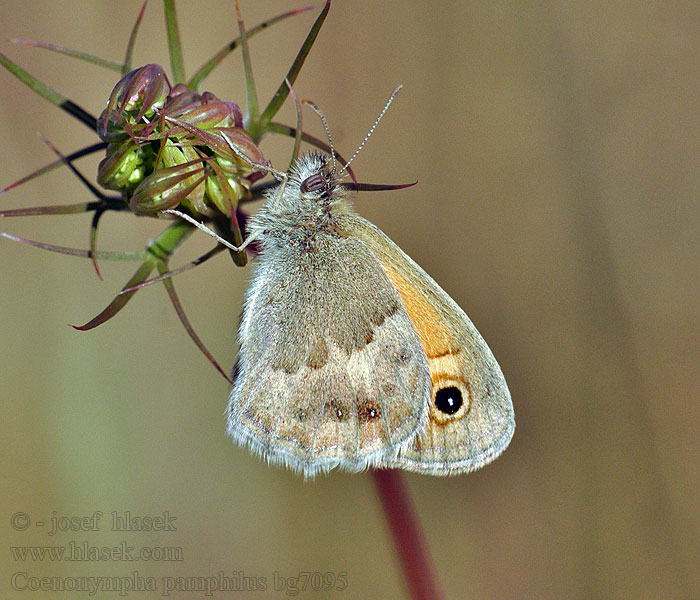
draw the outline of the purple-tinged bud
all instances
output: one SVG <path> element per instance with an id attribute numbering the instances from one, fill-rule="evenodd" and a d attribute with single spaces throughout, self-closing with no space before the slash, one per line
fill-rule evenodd
<path id="1" fill-rule="evenodd" d="M 242 111 L 236 103 L 219 100 L 212 92 L 205 92 L 201 95 L 186 88 L 181 84 L 177 84 L 171 92 L 163 108 L 164 115 L 192 122 L 190 115 L 192 110 L 207 110 L 202 107 L 217 105 L 216 112 L 221 115 L 221 121 L 211 125 L 242 127 L 243 123 Z"/>
<path id="2" fill-rule="evenodd" d="M 133 71 L 124 76 L 114 88 L 110 96 L 107 106 L 98 120 L 97 129 L 98 135 L 105 141 L 112 141 L 116 138 L 124 137 L 125 123 L 132 126 L 142 123 L 142 119 L 152 117 L 164 104 L 171 88 L 166 75 L 162 67 L 155 64 L 150 64 Z"/>
<path id="3" fill-rule="evenodd" d="M 178 83 L 171 91 L 162 110 L 167 114 L 177 115 L 191 106 L 196 106 L 202 104 L 201 95 L 196 92 L 189 89 L 183 84 Z"/>
<path id="4" fill-rule="evenodd" d="M 240 128 L 226 127 L 218 127 L 211 131 L 223 142 L 211 147 L 216 154 L 217 162 L 222 168 L 226 174 L 234 174 L 243 177 L 259 169 L 254 165 L 266 165 L 267 161 L 259 148 L 254 142 L 246 130 Z"/>
<path id="5" fill-rule="evenodd" d="M 215 153 L 218 162 L 222 162 L 229 173 L 244 176 L 258 169 L 257 165 L 266 165 L 266 159 L 247 131 L 238 128 L 228 127 L 216 127 L 208 131 L 194 126 L 185 121 L 165 116 L 165 120 L 188 131 L 192 137 L 186 141 L 187 145 L 193 144 L 206 146 Z"/>
<path id="6" fill-rule="evenodd" d="M 217 126 L 232 126 L 236 119 L 235 110 L 230 106 L 234 103 L 223 102 L 218 100 L 207 104 L 193 104 L 188 106 L 181 110 L 176 114 L 171 112 L 167 106 L 165 110 L 165 115 L 175 118 L 179 121 L 183 121 L 194 127 L 204 130 L 210 130 Z M 186 137 L 190 135 L 190 130 L 174 125 L 169 129 L 165 129 L 160 133 L 153 134 L 149 139 L 156 139 L 166 135 L 170 137 Z"/>

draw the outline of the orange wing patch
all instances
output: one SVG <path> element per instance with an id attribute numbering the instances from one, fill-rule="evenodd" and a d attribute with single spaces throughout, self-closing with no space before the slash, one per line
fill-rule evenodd
<path id="1" fill-rule="evenodd" d="M 409 316 L 418 333 L 419 338 L 428 358 L 433 359 L 451 355 L 460 351 L 453 334 L 448 329 L 443 315 L 432 305 L 427 297 L 413 286 L 407 279 L 386 263 L 382 263 L 392 283 L 396 289 Z"/>
<path id="2" fill-rule="evenodd" d="M 433 425 L 440 426 L 461 419 L 469 412 L 472 400 L 469 383 L 465 377 L 463 368 L 464 352 L 454 334 L 449 328 L 449 322 L 429 300 L 429 296 L 416 289 L 409 281 L 389 265 L 382 263 L 402 302 L 417 332 L 422 346 L 427 355 L 432 384 L 430 411 Z M 436 407 L 436 395 L 442 390 L 448 390 L 455 387 L 461 396 L 461 407 L 453 413 L 446 413 Z"/>

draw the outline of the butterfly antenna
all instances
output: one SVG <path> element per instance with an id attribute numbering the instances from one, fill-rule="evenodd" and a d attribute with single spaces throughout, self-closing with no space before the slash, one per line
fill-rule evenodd
<path id="1" fill-rule="evenodd" d="M 318 107 L 315 103 L 309 100 L 303 100 L 303 103 L 308 105 L 319 117 L 324 127 L 331 151 L 332 165 L 333 163 L 332 172 L 335 173 L 337 166 L 336 159 L 336 154 L 334 148 L 330 131 L 325 116 Z"/>
<path id="2" fill-rule="evenodd" d="M 391 94 L 384 107 L 376 119 L 374 123 L 357 149 L 343 168 L 340 173 L 346 170 L 362 149 L 374 131 L 396 96 L 403 86 L 404 85 L 399 85 Z"/>

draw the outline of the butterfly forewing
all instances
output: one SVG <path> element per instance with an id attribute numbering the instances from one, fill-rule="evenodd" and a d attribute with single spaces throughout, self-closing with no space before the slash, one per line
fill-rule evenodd
<path id="1" fill-rule="evenodd" d="M 308 475 L 337 466 L 352 470 L 381 465 L 392 458 L 423 427 L 431 387 L 426 357 L 411 321 L 387 275 L 373 254 L 360 241 L 332 236 L 310 247 L 290 246 L 261 256 L 246 299 L 240 337 L 239 370 L 229 402 L 229 433 L 240 442 L 246 443 L 275 462 L 281 462 Z"/>

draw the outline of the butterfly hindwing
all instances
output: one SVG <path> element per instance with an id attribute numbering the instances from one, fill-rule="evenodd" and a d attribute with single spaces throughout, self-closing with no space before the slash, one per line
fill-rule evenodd
<path id="1" fill-rule="evenodd" d="M 474 470 L 495 459 L 507 446 L 514 432 L 515 423 L 511 397 L 501 370 L 491 351 L 468 317 L 449 295 L 386 235 L 365 219 L 352 215 L 343 220 L 343 233 L 363 242 L 380 262 L 396 290 L 414 326 L 427 357 L 432 386 L 428 410 L 429 417 L 425 430 L 399 451 L 398 457 L 387 461 L 387 466 L 437 475 L 455 474 Z"/>

